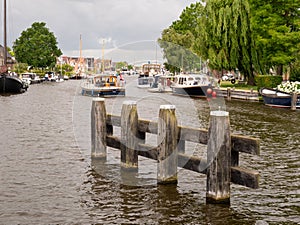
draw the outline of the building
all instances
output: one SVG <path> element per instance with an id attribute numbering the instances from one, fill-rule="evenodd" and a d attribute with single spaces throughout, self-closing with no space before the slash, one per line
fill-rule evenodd
<path id="1" fill-rule="evenodd" d="M 16 60 L 11 55 L 8 51 L 7 54 L 7 64 L 6 62 L 8 69 L 8 70 L 12 70 L 14 65 L 16 62 Z M 0 46 L 0 66 L 3 66 L 4 64 L 4 48 L 1 44 Z"/>
<path id="2" fill-rule="evenodd" d="M 63 56 L 58 59 L 57 64 L 63 63 L 61 64 L 67 64 L 73 66 L 75 68 L 79 66 L 80 62 L 80 58 L 78 57 L 73 57 Z M 94 58 L 88 57 L 83 57 L 82 59 L 82 63 L 81 63 L 84 68 L 84 71 L 88 73 L 89 72 L 94 72 L 95 68 Z"/>

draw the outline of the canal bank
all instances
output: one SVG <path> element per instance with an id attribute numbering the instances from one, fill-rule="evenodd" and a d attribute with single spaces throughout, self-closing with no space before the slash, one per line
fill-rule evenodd
<path id="1" fill-rule="evenodd" d="M 268 108 L 260 102 L 236 101 L 226 101 L 225 105 L 230 117 L 230 128 L 233 133 L 255 137 L 261 140 L 261 156 L 241 155 L 242 166 L 260 171 L 260 189 L 254 190 L 231 184 L 231 207 L 205 205 L 206 179 L 204 175 L 179 170 L 179 181 L 177 186 L 167 187 L 157 186 L 155 165 L 142 157 L 138 178 L 139 185 L 134 186 L 122 184 L 119 163 L 119 150 L 107 156 L 110 161 L 102 169 L 103 173 L 96 173 L 90 166 L 90 113 L 92 98 L 80 95 L 80 81 L 70 81 L 59 84 L 43 84 L 31 87 L 27 93 L 16 96 L 0 97 L 1 121 L 1 143 L 0 224 L 161 224 L 299 224 L 300 198 L 299 194 L 300 176 L 299 152 L 300 146 L 299 138 L 300 134 L 298 126 L 300 115 L 299 111 Z M 136 82 L 128 78 L 126 97 L 119 99 L 107 99 L 107 111 L 119 115 L 123 100 L 137 100 L 140 118 L 157 120 L 157 110 L 161 104 L 176 104 L 179 124 L 204 128 L 208 128 L 210 107 L 205 99 L 191 99 L 167 94 L 149 93 L 136 87 Z M 193 148 L 189 154 L 203 154 Z"/>

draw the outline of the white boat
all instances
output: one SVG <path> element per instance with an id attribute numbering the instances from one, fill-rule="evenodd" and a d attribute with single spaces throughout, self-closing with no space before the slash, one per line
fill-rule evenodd
<path id="1" fill-rule="evenodd" d="M 171 93 L 172 91 L 171 85 L 173 81 L 174 83 L 175 76 L 169 75 L 163 75 L 159 74 L 154 77 L 154 81 L 152 85 L 148 90 L 150 92 L 167 92 Z"/>
<path id="2" fill-rule="evenodd" d="M 207 93 L 207 90 L 210 89 L 212 90 L 214 86 L 211 78 L 205 74 L 179 74 L 181 75 L 176 75 L 174 81 L 171 86 L 173 94 L 174 94 L 193 97 L 206 97 Z"/>
<path id="3" fill-rule="evenodd" d="M 30 76 L 25 74 L 21 74 L 21 80 L 28 85 L 32 84 L 31 83 L 31 77 Z"/>
<path id="4" fill-rule="evenodd" d="M 161 70 L 161 65 L 159 64 L 151 64 L 150 63 L 142 65 L 142 70 L 138 78 L 138 88 L 150 88 L 152 85 L 154 81 L 154 76 L 158 74 L 160 74 Z"/>
<path id="5" fill-rule="evenodd" d="M 63 82 L 64 80 L 62 76 L 59 76 L 54 73 L 56 72 L 47 72 L 44 77 L 44 81 L 57 82 Z"/>
<path id="6" fill-rule="evenodd" d="M 113 97 L 121 96 L 125 96 L 125 81 L 119 76 L 117 76 L 113 74 L 100 74 L 88 79 L 84 80 L 81 86 L 82 90 L 82 95 L 88 96 Z"/>
<path id="7" fill-rule="evenodd" d="M 21 75 L 21 79 L 29 85 L 29 84 L 33 84 L 40 83 L 41 81 L 40 77 L 37 75 L 35 74 L 37 73 L 26 72 L 28 73 L 22 73 Z"/>

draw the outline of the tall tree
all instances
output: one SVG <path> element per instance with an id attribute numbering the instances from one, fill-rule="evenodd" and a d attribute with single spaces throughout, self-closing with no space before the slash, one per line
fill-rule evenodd
<path id="1" fill-rule="evenodd" d="M 209 60 L 209 64 L 210 68 L 218 70 L 235 70 L 236 68 L 248 78 L 248 84 L 254 84 L 254 68 L 257 67 L 257 60 L 254 42 L 252 36 L 252 30 L 250 20 L 250 7 L 247 0 L 209 0 L 205 7 L 205 16 L 199 17 L 198 33 L 198 37 L 194 46 L 196 52 L 204 58 Z"/>
<path id="2" fill-rule="evenodd" d="M 34 22 L 31 27 L 21 33 L 21 35 L 14 43 L 13 48 L 17 61 L 22 63 L 26 63 L 35 67 L 43 67 L 54 66 L 56 62 L 56 58 L 62 55 L 62 51 L 58 48 L 57 43 L 58 45 L 56 38 L 52 32 L 46 27 L 46 23 L 42 22 Z"/>
<path id="3" fill-rule="evenodd" d="M 163 48 L 164 58 L 166 58 L 168 62 L 167 68 L 171 69 L 172 72 L 179 71 L 180 69 L 184 71 L 190 71 L 194 69 L 199 62 L 199 58 L 193 51 L 192 47 L 194 43 L 196 34 L 195 30 L 197 23 L 198 16 L 202 14 L 204 6 L 199 2 L 197 2 L 184 9 L 180 16 L 178 20 L 174 21 L 171 26 L 170 26 L 162 32 L 162 37 L 157 40 L 161 48 Z"/>
<path id="4" fill-rule="evenodd" d="M 270 68 L 275 68 L 278 75 L 282 75 L 284 65 L 289 65 L 296 60 L 300 52 L 300 1 L 292 0 L 249 0 L 251 6 L 252 18 L 252 22 L 254 33 L 254 37 L 259 51 L 260 65 L 265 72 L 268 72 Z"/>

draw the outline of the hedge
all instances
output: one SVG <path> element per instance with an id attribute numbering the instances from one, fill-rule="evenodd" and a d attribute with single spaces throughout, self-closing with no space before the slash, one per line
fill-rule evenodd
<path id="1" fill-rule="evenodd" d="M 282 76 L 264 75 L 257 75 L 259 76 L 255 76 L 255 81 L 256 85 L 258 88 L 259 91 L 261 87 L 271 88 L 275 88 L 280 84 L 282 83 Z"/>

